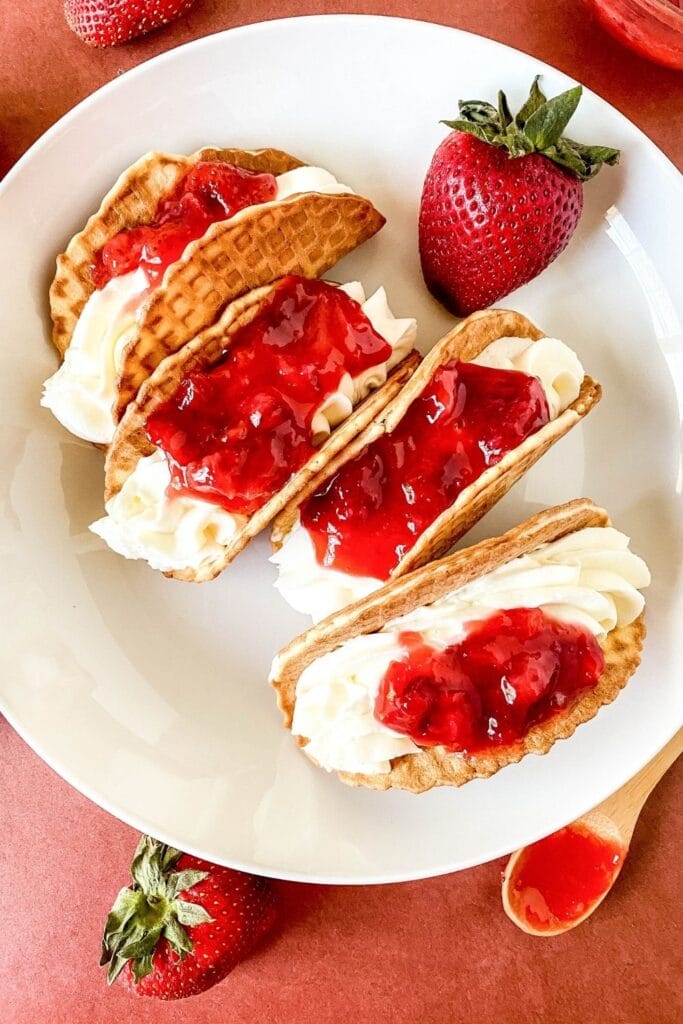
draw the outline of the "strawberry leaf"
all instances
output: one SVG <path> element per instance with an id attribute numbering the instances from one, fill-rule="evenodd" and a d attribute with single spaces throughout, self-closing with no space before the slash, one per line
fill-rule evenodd
<path id="1" fill-rule="evenodd" d="M 178 919 L 170 918 L 164 927 L 164 935 L 174 951 L 182 960 L 193 948 L 193 944 L 183 925 Z"/>
<path id="2" fill-rule="evenodd" d="M 603 164 L 614 165 L 619 161 L 619 151 L 610 147 L 580 144 L 562 135 L 575 111 L 582 95 L 582 86 L 576 86 L 548 100 L 539 86 L 539 76 L 535 76 L 527 99 L 515 117 L 511 113 L 505 94 L 499 91 L 497 109 L 487 102 L 479 100 L 459 101 L 459 119 L 441 121 L 449 128 L 473 136 L 483 143 L 507 149 L 512 158 L 520 158 L 532 153 L 539 153 L 584 181 L 594 176 Z"/>
<path id="3" fill-rule="evenodd" d="M 117 954 L 110 960 L 107 975 L 107 982 L 109 986 L 115 981 L 127 963 L 127 959 Z"/>
<path id="4" fill-rule="evenodd" d="M 620 155 L 619 151 L 605 147 L 598 147 L 584 146 L 565 137 L 560 139 L 556 147 L 551 147 L 546 153 L 555 163 L 570 170 L 583 180 L 588 180 L 596 174 L 603 163 L 611 165 L 618 163 Z"/>
<path id="5" fill-rule="evenodd" d="M 153 972 L 153 954 L 146 954 L 132 961 L 132 970 L 134 979 L 136 983 L 142 980 L 142 979 Z"/>
<path id="6" fill-rule="evenodd" d="M 582 157 L 592 163 L 606 163 L 611 166 L 618 164 L 620 160 L 620 151 L 616 148 L 597 146 L 585 146 L 577 143 L 573 143 L 574 148 L 579 152 Z"/>
<path id="7" fill-rule="evenodd" d="M 498 91 L 498 117 L 501 129 L 505 130 L 512 123 L 513 119 L 505 93 L 501 90 Z"/>
<path id="8" fill-rule="evenodd" d="M 511 157 L 518 157 L 523 156 L 534 151 L 533 146 L 524 133 L 513 122 L 509 127 L 501 144 L 509 150 Z"/>
<path id="9" fill-rule="evenodd" d="M 159 844 L 148 836 L 142 836 L 135 853 L 131 866 L 131 874 L 138 887 L 146 891 L 156 891 L 161 883 L 163 873 L 160 860 Z"/>
<path id="10" fill-rule="evenodd" d="M 128 941 L 121 945 L 118 951 L 118 955 L 134 960 L 152 954 L 161 935 L 164 929 L 165 925 L 161 924 L 157 924 L 149 929 L 145 929 L 143 925 L 138 925 L 134 928 Z"/>
<path id="11" fill-rule="evenodd" d="M 613 166 L 619 163 L 621 152 L 617 149 L 609 147 L 585 145 L 565 137 L 563 141 L 569 145 L 583 160 L 587 169 L 594 165 L 600 165 L 604 163 Z"/>
<path id="12" fill-rule="evenodd" d="M 493 129 L 484 127 L 477 123 L 472 123 L 463 120 L 445 121 L 440 122 L 452 129 L 467 134 L 473 135 L 481 141 L 486 143 L 495 144 L 493 140 L 495 136 Z"/>
<path id="13" fill-rule="evenodd" d="M 195 926 L 199 924 L 213 922 L 214 920 L 202 905 L 180 900 L 175 900 L 174 907 L 177 919 L 182 924 L 188 926 Z"/>
<path id="14" fill-rule="evenodd" d="M 110 961 L 112 955 L 111 950 L 116 945 L 117 939 L 125 933 L 129 922 L 135 915 L 139 906 L 139 894 L 128 887 L 124 887 L 120 891 L 107 918 L 102 943 L 102 952 L 100 962 L 100 967 Z"/>
<path id="15" fill-rule="evenodd" d="M 529 96 L 517 114 L 515 120 L 516 124 L 521 128 L 523 128 L 528 118 L 538 109 L 547 102 L 547 98 L 541 90 L 538 84 L 541 75 L 536 75 L 532 84 Z"/>
<path id="16" fill-rule="evenodd" d="M 173 873 L 169 876 L 168 883 L 168 898 L 174 899 L 177 894 L 191 888 L 208 877 L 208 872 L 192 869 L 188 869 L 180 872 Z"/>
<path id="17" fill-rule="evenodd" d="M 103 934 L 101 965 L 109 964 L 107 979 L 109 984 L 114 982 L 128 961 L 136 982 L 152 972 L 155 951 L 161 936 L 165 937 L 172 948 L 181 958 L 193 949 L 192 939 L 186 928 L 214 920 L 201 905 L 177 899 L 177 894 L 190 889 L 209 876 L 209 872 L 195 869 L 173 870 L 182 855 L 178 850 L 167 846 L 148 836 L 143 836 L 138 845 L 131 866 L 132 886 L 121 889 L 107 918 Z"/>
<path id="18" fill-rule="evenodd" d="M 537 151 L 543 151 L 557 144 L 576 109 L 582 94 L 582 86 L 577 86 L 547 101 L 535 110 L 527 119 L 524 126 L 524 131 Z"/>
<path id="19" fill-rule="evenodd" d="M 160 843 L 161 847 L 159 860 L 160 862 L 162 872 L 167 873 L 171 868 L 175 866 L 182 854 L 180 850 Z"/>
<path id="20" fill-rule="evenodd" d="M 493 124 L 497 121 L 498 113 L 495 107 L 485 101 L 474 100 L 466 101 L 461 100 L 458 104 L 460 115 L 462 119 L 475 123 L 482 124 Z"/>
<path id="21" fill-rule="evenodd" d="M 583 178 L 585 171 L 585 164 L 577 152 L 567 145 L 561 140 L 556 147 L 551 147 L 546 151 L 546 155 L 555 163 L 571 171 L 579 177 Z"/>

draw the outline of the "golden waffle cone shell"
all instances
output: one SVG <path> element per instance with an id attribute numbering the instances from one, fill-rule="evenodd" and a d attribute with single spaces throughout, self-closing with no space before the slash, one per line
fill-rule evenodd
<path id="1" fill-rule="evenodd" d="M 503 535 L 482 542 L 398 578 L 365 599 L 334 614 L 295 639 L 275 657 L 270 677 L 287 727 L 291 728 L 298 678 L 309 664 L 356 636 L 377 632 L 388 622 L 436 600 L 541 545 L 586 527 L 610 525 L 607 513 L 585 498 L 541 511 Z M 544 755 L 557 740 L 569 737 L 580 724 L 593 718 L 600 707 L 613 701 L 639 665 L 645 631 L 642 615 L 629 625 L 612 630 L 601 642 L 606 664 L 596 688 L 577 697 L 566 709 L 532 728 L 520 742 L 472 755 L 454 754 L 441 747 L 425 747 L 419 753 L 393 759 L 389 773 L 373 775 L 339 772 L 339 778 L 347 784 L 381 790 L 398 788 L 420 793 L 439 785 L 459 786 L 475 778 L 485 778 L 531 753 Z M 297 739 L 305 750 L 306 738 Z"/>
<path id="2" fill-rule="evenodd" d="M 220 361 L 232 338 L 256 316 L 264 300 L 270 295 L 275 285 L 268 285 L 250 292 L 229 305 L 216 323 L 202 332 L 177 352 L 167 357 L 144 382 L 135 400 L 128 407 L 117 429 L 105 462 L 105 501 L 118 492 L 141 458 L 153 453 L 155 447 L 149 440 L 145 427 L 148 419 L 162 404 L 174 394 L 181 382 L 189 373 L 209 370 Z M 373 392 L 335 429 L 310 460 L 292 476 L 283 489 L 247 520 L 224 549 L 220 558 L 198 570 L 180 570 L 165 574 L 180 580 L 192 582 L 204 582 L 216 577 L 258 533 L 268 525 L 311 476 L 319 474 L 327 462 L 335 457 L 396 395 L 418 365 L 419 355 L 412 351 L 394 370 L 383 385 Z"/>
<path id="3" fill-rule="evenodd" d="M 442 555 L 501 499 L 507 492 L 556 441 L 562 437 L 586 415 L 601 398 L 601 385 L 585 375 L 578 398 L 557 417 L 531 436 L 461 492 L 456 501 L 438 517 L 420 537 L 392 572 L 391 577 L 396 578 Z M 488 310 L 472 314 L 435 345 L 397 397 L 321 474 L 306 485 L 276 519 L 272 529 L 271 540 L 276 551 L 296 521 L 299 507 L 347 462 L 356 457 L 368 445 L 393 430 L 439 368 L 454 359 L 465 361 L 473 360 L 492 342 L 502 337 L 521 337 L 536 341 L 545 335 L 521 313 L 505 310 Z"/>
<path id="4" fill-rule="evenodd" d="M 281 151 L 270 149 L 251 151 L 207 147 L 187 156 L 154 152 L 146 154 L 124 171 L 104 198 L 98 210 L 89 219 L 84 228 L 71 239 L 65 251 L 57 257 L 57 271 L 50 290 L 50 304 L 53 327 L 52 340 L 62 356 L 68 347 L 76 323 L 87 300 L 94 290 L 90 269 L 101 247 L 119 232 L 151 221 L 162 198 L 171 192 L 193 165 L 202 160 L 220 160 L 254 170 L 280 174 L 301 165 L 301 161 Z"/>
<path id="5" fill-rule="evenodd" d="M 118 386 L 119 392 L 116 413 L 119 418 L 144 380 L 165 356 L 173 353 L 211 323 L 225 306 L 238 296 L 287 274 L 297 274 L 312 278 L 324 273 L 343 257 L 378 231 L 385 220 L 367 199 L 353 194 L 331 195 L 306 193 L 259 207 L 247 208 L 228 220 L 212 225 L 203 237 L 188 246 L 182 258 L 168 268 L 160 287 L 153 292 L 141 313 L 139 329 L 124 354 Z"/>
<path id="6" fill-rule="evenodd" d="M 380 229 L 385 221 L 369 200 L 355 194 L 328 195 L 305 193 L 284 200 L 246 209 L 226 221 L 213 224 L 203 237 L 188 246 L 180 259 L 168 267 L 159 286 L 153 291 L 140 313 L 138 330 L 123 355 L 115 413 L 118 420 L 146 377 L 164 359 L 213 322 L 227 304 L 248 291 L 264 285 L 289 272 L 315 278 Z M 147 154 L 125 171 L 104 199 L 100 207 L 57 259 L 57 272 L 49 292 L 54 342 L 62 357 L 68 347 L 78 318 L 94 289 L 90 268 L 103 245 L 120 231 L 151 222 L 159 202 L 200 159 L 215 159 L 278 175 L 303 165 L 300 160 L 276 149 L 250 150 L 206 148 L 187 157 L 158 153 Z"/>

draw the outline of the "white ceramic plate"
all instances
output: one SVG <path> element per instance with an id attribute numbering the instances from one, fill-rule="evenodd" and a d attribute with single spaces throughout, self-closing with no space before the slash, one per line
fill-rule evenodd
<path id="1" fill-rule="evenodd" d="M 40 755 L 71 783 L 117 817 L 213 860 L 296 879 L 364 883 L 428 876 L 480 863 L 544 835 L 592 807 L 636 772 L 674 732 L 682 717 L 683 622 L 681 479 L 683 192 L 678 172 L 637 129 L 598 97 L 586 94 L 571 131 L 578 138 L 622 147 L 621 167 L 605 170 L 586 189 L 586 213 L 568 251 L 541 277 L 507 301 L 576 348 L 588 369 L 604 383 L 605 399 L 584 425 L 556 447 L 475 531 L 475 538 L 503 529 L 542 506 L 585 494 L 606 505 L 652 568 L 654 583 L 648 595 L 648 642 L 643 666 L 617 701 L 543 758 L 529 757 L 490 780 L 420 796 L 351 790 L 307 762 L 284 730 L 266 679 L 273 652 L 306 625 L 274 592 L 267 537 L 259 538 L 217 582 L 198 587 L 164 579 L 143 565 L 119 559 L 86 529 L 101 512 L 102 456 L 69 436 L 38 403 L 41 381 L 57 367 L 48 339 L 47 292 L 56 254 L 81 225 L 121 170 L 147 149 L 189 152 L 205 143 L 278 146 L 323 165 L 374 199 L 389 219 L 382 234 L 334 270 L 337 281 L 360 277 L 370 289 L 384 282 L 397 315 L 417 314 L 424 348 L 443 334 L 450 321 L 421 285 L 416 248 L 416 212 L 423 174 L 460 97 L 493 97 L 501 84 L 518 104 L 539 70 L 550 93 L 569 87 L 569 79 L 525 55 L 477 36 L 423 23 L 367 17 L 315 17 L 256 25 L 204 39 L 159 57 L 100 90 L 54 126 L 19 163 L 0 189 L 1 444 L 0 556 L 2 573 L 0 702 L 8 718 Z M 604 214 L 613 203 L 621 213 L 608 235 Z"/>

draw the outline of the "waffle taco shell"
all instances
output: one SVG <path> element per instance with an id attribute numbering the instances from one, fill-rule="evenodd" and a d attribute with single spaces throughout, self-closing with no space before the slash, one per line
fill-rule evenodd
<path id="1" fill-rule="evenodd" d="M 272 545 L 277 551 L 296 522 L 299 507 L 316 492 L 344 465 L 384 434 L 391 433 L 440 367 L 454 360 L 469 361 L 474 359 L 491 343 L 501 337 L 527 338 L 534 342 L 544 337 L 543 333 L 522 314 L 506 310 L 488 310 L 475 313 L 464 320 L 436 344 L 398 395 L 353 441 L 314 478 L 310 479 L 274 521 L 271 534 Z M 393 570 L 390 578 L 399 577 L 442 555 L 499 501 L 551 446 L 576 425 L 597 403 L 601 396 L 601 386 L 586 374 L 577 399 L 558 416 L 533 434 L 461 492 L 456 501 L 429 526 Z"/>
<path id="2" fill-rule="evenodd" d="M 183 379 L 190 373 L 207 371 L 220 362 L 233 337 L 255 317 L 275 286 L 268 285 L 252 291 L 231 303 L 216 323 L 203 331 L 177 352 L 167 357 L 144 382 L 136 398 L 128 407 L 109 448 L 105 465 L 105 502 L 118 492 L 141 458 L 153 453 L 155 449 L 146 432 L 147 419 L 174 394 Z M 336 427 L 310 460 L 292 476 L 284 487 L 246 521 L 223 550 L 221 557 L 197 570 L 178 570 L 165 574 L 180 580 L 202 582 L 215 578 L 259 532 L 268 526 L 272 520 L 308 481 L 310 477 L 320 473 L 328 461 L 334 458 L 398 393 L 418 365 L 420 356 L 413 350 L 396 366 L 381 386 L 367 396 L 340 425 Z"/>
<path id="3" fill-rule="evenodd" d="M 136 333 L 123 352 L 115 411 L 119 419 L 141 385 L 158 364 L 215 321 L 224 307 L 242 294 L 290 273 L 316 278 L 381 228 L 385 220 L 368 199 L 352 193 L 335 195 L 304 193 L 279 201 L 246 208 L 225 221 L 214 223 L 203 236 L 187 246 L 179 260 L 171 264 L 140 310 Z M 99 249 L 120 231 L 151 222 L 160 200 L 171 192 L 192 166 L 201 160 L 221 160 L 252 170 L 280 174 L 304 165 L 300 160 L 276 149 L 254 150 L 204 148 L 187 157 L 151 152 L 132 165 L 119 178 L 82 231 L 75 235 L 57 259 L 57 271 L 50 290 L 53 341 L 63 358 L 77 321 L 94 287 L 90 271 Z"/>
<path id="4" fill-rule="evenodd" d="M 607 513 L 587 499 L 582 499 L 544 510 L 504 534 L 469 547 L 393 581 L 361 601 L 334 614 L 295 639 L 275 657 L 270 675 L 287 728 L 291 728 L 298 679 L 308 665 L 356 636 L 377 632 L 388 622 L 432 602 L 534 549 L 585 527 L 604 527 L 611 524 Z M 472 755 L 453 753 L 441 746 L 423 747 L 419 753 L 395 757 L 387 774 L 336 773 L 348 785 L 384 790 L 395 788 L 421 793 L 439 785 L 459 786 L 475 778 L 485 778 L 531 754 L 543 755 L 559 740 L 571 736 L 579 725 L 593 718 L 601 707 L 613 701 L 639 665 L 645 630 L 642 614 L 627 626 L 617 627 L 600 640 L 606 664 L 595 689 L 580 694 L 567 707 L 549 719 L 533 726 L 520 741 Z M 297 741 L 305 750 L 306 738 L 297 737 Z"/>

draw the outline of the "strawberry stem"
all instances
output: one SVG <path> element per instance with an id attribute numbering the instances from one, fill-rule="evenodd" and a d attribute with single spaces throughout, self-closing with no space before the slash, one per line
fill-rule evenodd
<path id="1" fill-rule="evenodd" d="M 114 982 L 127 962 L 131 962 L 134 980 L 138 981 L 153 971 L 153 955 L 162 936 L 181 960 L 193 949 L 193 943 L 185 928 L 214 920 L 201 905 L 181 899 L 179 895 L 206 878 L 209 872 L 194 870 L 174 871 L 182 852 L 147 836 L 141 836 L 131 866 L 133 885 L 120 890 L 105 924 L 100 965 L 108 964 L 107 980 L 110 985 Z"/>
<path id="2" fill-rule="evenodd" d="M 540 76 L 535 76 L 528 98 L 514 117 L 511 112 L 504 92 L 498 92 L 497 110 L 491 103 L 479 100 L 459 101 L 459 119 L 441 122 L 454 130 L 473 135 L 481 141 L 494 146 L 507 149 L 512 159 L 532 153 L 539 153 L 584 181 L 596 175 L 603 164 L 614 165 L 619 162 L 620 151 L 610 147 L 587 145 L 574 141 L 563 134 L 577 107 L 582 94 L 582 87 L 578 85 L 550 99 L 546 98 L 539 85 Z"/>

